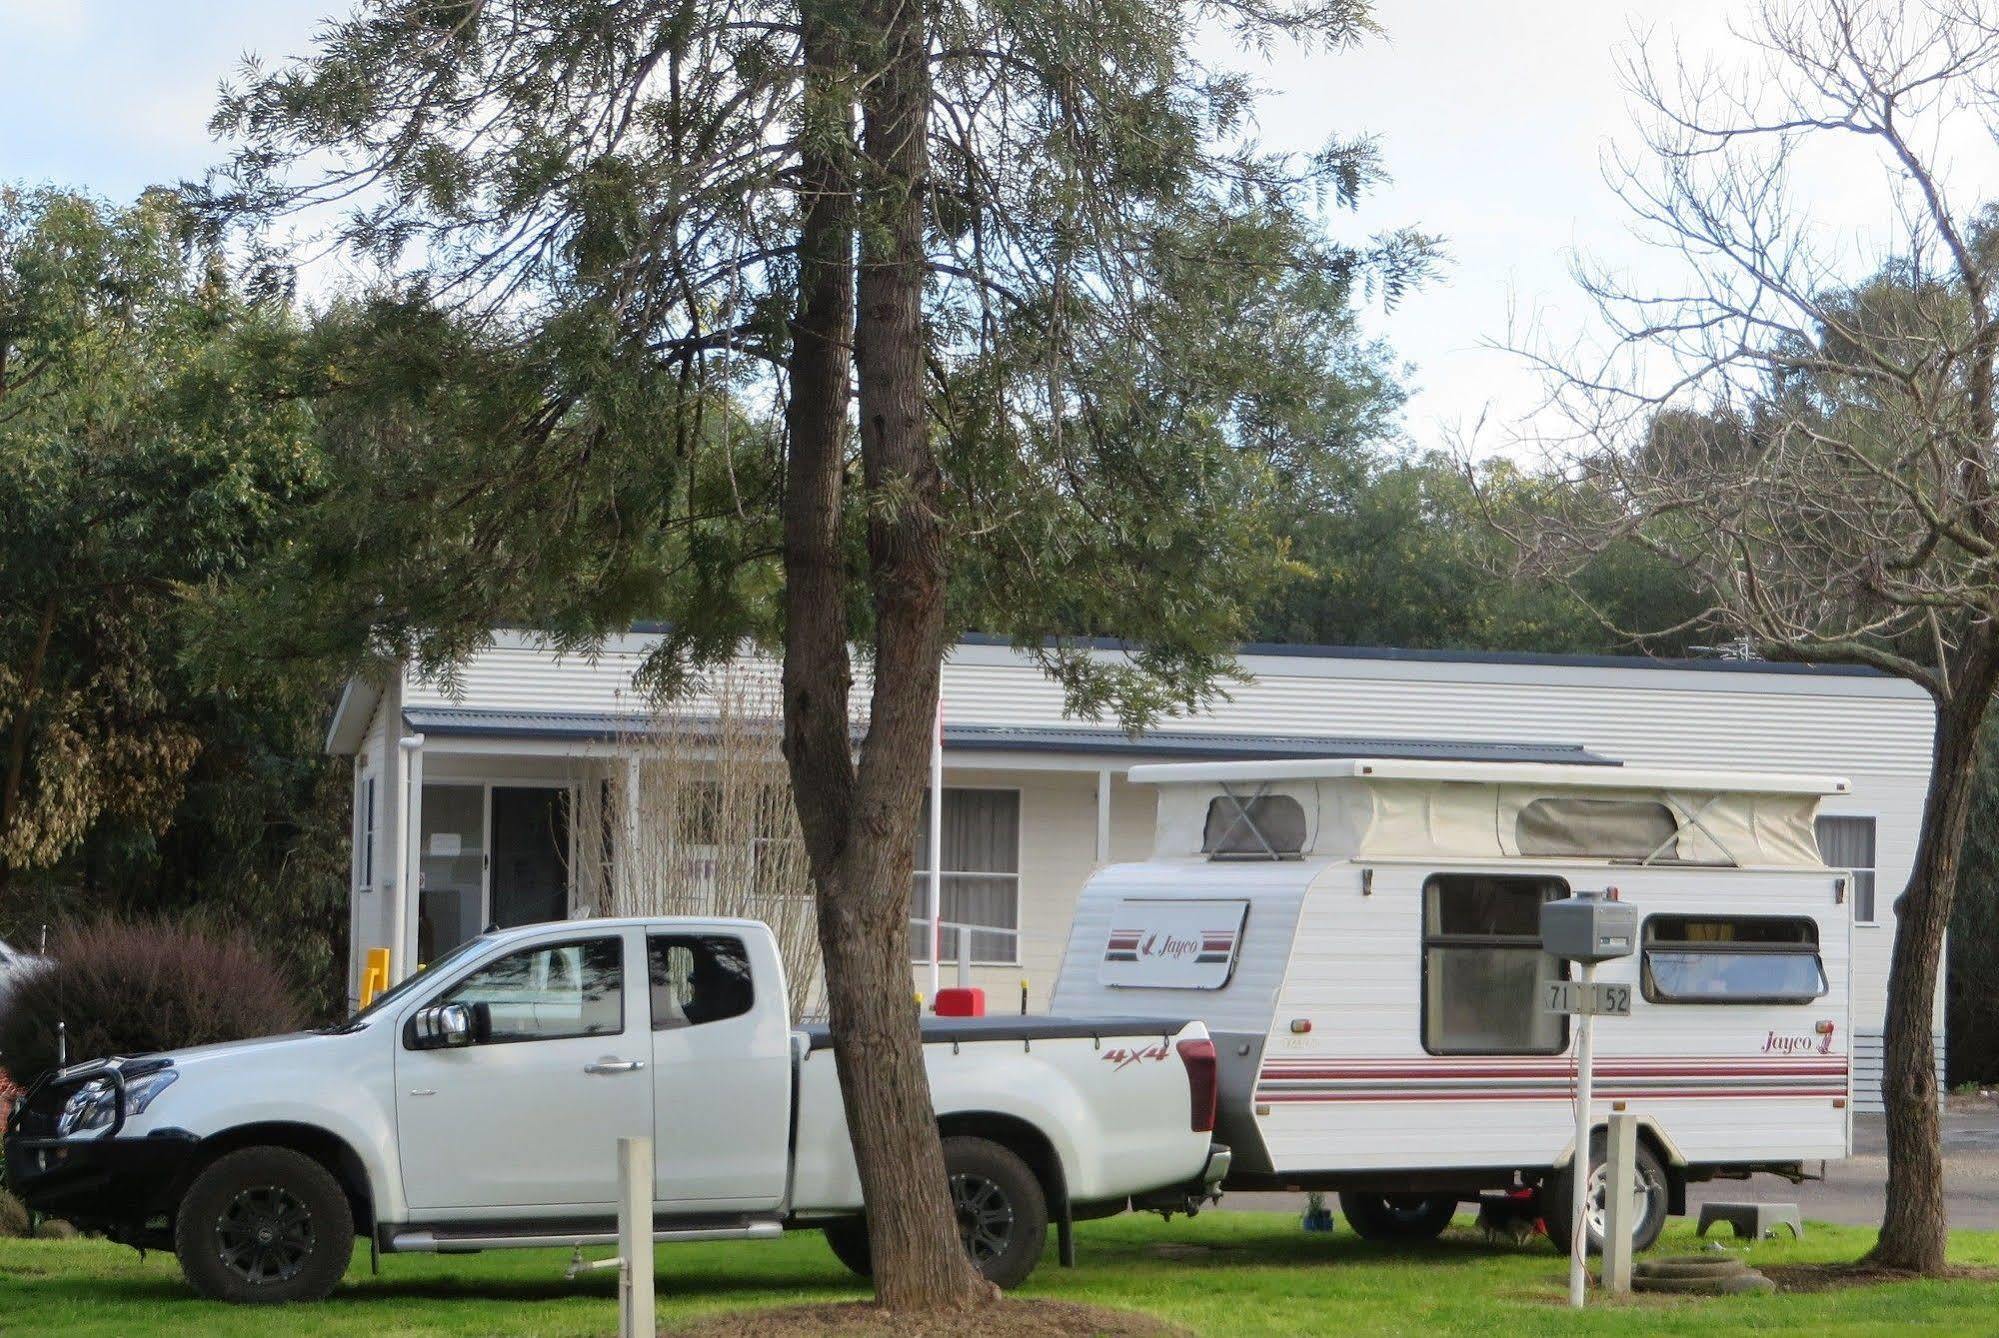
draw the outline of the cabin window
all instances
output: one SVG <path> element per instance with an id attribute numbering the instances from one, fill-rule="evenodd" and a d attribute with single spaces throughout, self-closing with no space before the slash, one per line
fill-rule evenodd
<path id="1" fill-rule="evenodd" d="M 1816 922 L 1806 917 L 1691 916 L 1659 915 L 1647 918 L 1643 931 L 1643 993 L 1652 1002 L 1687 1004 L 1736 1003 L 1809 1003 L 1824 994 L 1828 987 L 1818 949 Z"/>
<path id="2" fill-rule="evenodd" d="M 376 781 L 373 775 L 365 775 L 359 787 L 358 822 L 359 839 L 357 844 L 358 886 L 364 890 L 372 890 L 375 884 L 376 806 Z"/>
<path id="3" fill-rule="evenodd" d="M 1530 801 L 1521 810 L 1516 823 L 1516 843 L 1522 856 L 1628 859 L 1670 859 L 1680 826 L 1666 804 L 1649 800 L 1561 797 L 1547 797 Z"/>
<path id="4" fill-rule="evenodd" d="M 953 788 L 944 790 L 940 879 L 941 960 L 956 961 L 965 947 L 975 963 L 1017 964 L 1020 905 L 1020 791 L 1008 789 Z M 926 793 L 916 835 L 914 868 L 910 891 L 910 953 L 915 962 L 929 961 L 929 798 Z"/>
<path id="5" fill-rule="evenodd" d="M 1539 911 L 1542 903 L 1567 895 L 1567 886 L 1559 879 L 1512 877 L 1477 874 L 1438 874 L 1428 878 L 1423 889 L 1423 984 L 1422 1035 L 1424 1048 L 1432 1054 L 1554 1054 L 1567 1048 L 1567 1019 L 1540 1009 L 1541 985 L 1564 974 L 1567 967 L 1540 951 Z"/>
<path id="6" fill-rule="evenodd" d="M 1816 835 L 1824 863 L 1845 872 L 1850 883 L 1852 919 L 1858 924 L 1877 923 L 1875 902 L 1876 818 L 1869 816 L 1823 815 L 1816 820 Z"/>
<path id="7" fill-rule="evenodd" d="M 1267 794 L 1244 797 L 1226 793 L 1210 801 L 1204 827 L 1202 851 L 1217 859 L 1273 859 L 1297 857 L 1304 848 L 1307 832 L 1306 814 L 1297 799 L 1289 795 Z"/>

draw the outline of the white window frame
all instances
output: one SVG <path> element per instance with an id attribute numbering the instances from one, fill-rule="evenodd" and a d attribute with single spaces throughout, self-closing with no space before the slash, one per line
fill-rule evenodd
<path id="1" fill-rule="evenodd" d="M 496 789 L 521 788 L 565 791 L 568 796 L 568 819 L 564 842 L 566 883 L 565 914 L 573 917 L 577 910 L 575 869 L 577 833 L 577 816 L 582 782 L 573 777 L 515 777 L 426 775 L 421 782 L 425 788 L 444 787 L 481 790 L 482 848 L 481 852 L 479 925 L 481 929 L 493 921 L 492 897 L 493 793 Z M 420 899 L 422 889 L 420 885 L 416 892 Z"/>
<path id="2" fill-rule="evenodd" d="M 1847 878 L 1847 902 L 1850 922 L 1856 927 L 1881 928 L 1885 922 L 1879 913 L 1881 888 L 1880 881 L 1881 850 L 1880 842 L 1883 826 L 1879 811 L 1821 808 L 1816 817 L 1831 819 L 1865 819 L 1873 822 L 1874 836 L 1874 866 L 1864 871 L 1873 876 L 1873 892 L 1870 918 L 1861 919 L 1858 914 L 1858 902 L 1854 875 L 1864 870 L 1831 865 Z"/>
<path id="3" fill-rule="evenodd" d="M 1014 855 L 1015 870 L 1011 873 L 955 870 L 948 867 L 939 870 L 943 878 L 960 877 L 1012 880 L 1015 924 L 1011 930 L 1000 927 L 980 927 L 966 932 L 1011 936 L 1012 954 L 1009 958 L 995 959 L 974 957 L 970 964 L 974 967 L 1018 967 L 1023 961 L 1022 941 L 1027 931 L 1022 893 L 1022 859 L 1026 821 L 1024 787 L 1017 785 L 969 784 L 946 784 L 943 788 L 947 805 L 953 792 L 1012 792 L 1016 797 L 1017 822 Z M 913 866 L 912 887 L 925 886 L 929 871 L 927 845 L 917 849 Z M 929 965 L 927 941 L 924 950 L 911 953 L 911 965 Z M 945 964 L 955 963 L 956 958 L 946 957 Z"/>

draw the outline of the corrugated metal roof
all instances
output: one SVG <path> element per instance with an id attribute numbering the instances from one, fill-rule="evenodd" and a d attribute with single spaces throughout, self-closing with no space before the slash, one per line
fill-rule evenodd
<path id="1" fill-rule="evenodd" d="M 1575 745 L 1467 740 L 1160 731 L 1134 737 L 1118 730 L 1083 726 L 1020 728 L 987 724 L 947 724 L 944 737 L 947 748 L 999 752 L 1102 753 L 1133 756 L 1250 760 L 1367 758 L 1617 766 L 1619 762 Z M 647 717 L 635 714 L 413 707 L 404 709 L 406 726 L 427 735 L 612 740 L 643 735 L 652 729 Z"/>

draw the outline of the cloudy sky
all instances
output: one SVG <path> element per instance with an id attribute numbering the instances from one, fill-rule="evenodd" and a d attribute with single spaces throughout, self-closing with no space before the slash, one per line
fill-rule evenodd
<path id="1" fill-rule="evenodd" d="M 1485 347 L 1529 319 L 1560 340 L 1587 327 L 1588 313 L 1569 276 L 1575 253 L 1643 277 L 1674 262 L 1637 244 L 1601 169 L 1607 147 L 1631 140 L 1631 119 L 1615 58 L 1638 31 L 1678 44 L 1697 58 L 1734 56 L 1728 16 L 1744 8 L 1727 0 L 1378 0 L 1386 38 L 1338 56 L 1279 57 L 1259 71 L 1275 92 L 1260 118 L 1266 140 L 1308 148 L 1330 134 L 1378 136 L 1392 182 L 1335 226 L 1357 237 L 1406 223 L 1443 236 L 1452 261 L 1438 281 L 1390 313 L 1371 308 L 1367 320 L 1414 369 L 1407 432 L 1417 446 L 1438 445 L 1485 417 L 1482 440 L 1490 447 L 1538 400 L 1538 382 L 1518 358 Z M 0 0 L 0 179 L 56 182 L 126 198 L 148 183 L 198 175 L 220 152 L 205 130 L 217 83 L 250 51 L 270 61 L 307 49 L 314 25 L 346 0 Z M 1864 233 L 1887 223 L 1886 201 L 1870 185 L 1878 176 L 1832 163 L 1814 181 L 1813 204 L 1821 226 Z"/>

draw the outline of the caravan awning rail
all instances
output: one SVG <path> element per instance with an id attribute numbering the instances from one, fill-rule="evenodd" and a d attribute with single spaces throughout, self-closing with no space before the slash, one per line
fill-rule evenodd
<path id="1" fill-rule="evenodd" d="M 1134 783 L 1226 782 L 1335 779 L 1428 781 L 1604 790 L 1658 790 L 1700 793 L 1832 795 L 1848 793 L 1851 784 L 1845 778 L 1813 774 L 1619 766 L 1384 759 L 1320 759 L 1144 765 L 1131 768 L 1127 776 Z"/>

